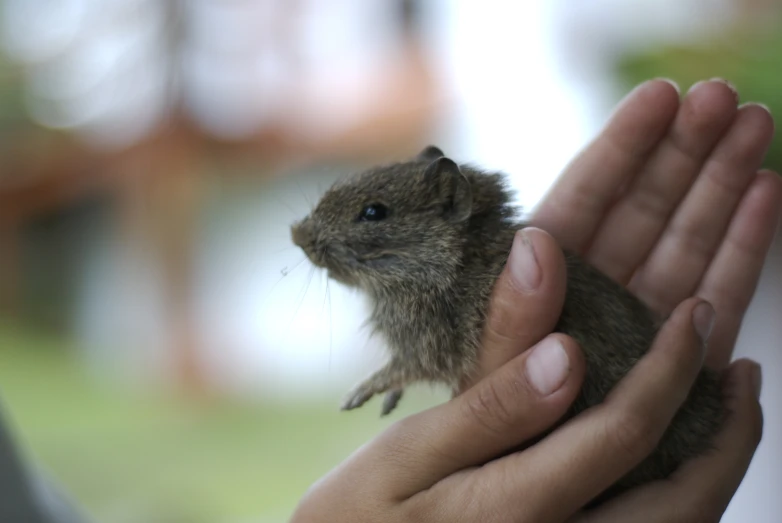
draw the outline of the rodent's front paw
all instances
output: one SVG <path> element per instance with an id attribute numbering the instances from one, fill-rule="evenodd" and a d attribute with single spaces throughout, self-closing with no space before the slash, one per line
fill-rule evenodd
<path id="1" fill-rule="evenodd" d="M 372 390 L 371 384 L 365 382 L 360 385 L 349 394 L 343 402 L 340 410 L 351 410 L 360 407 L 374 395 L 380 391 Z M 381 416 L 385 416 L 391 413 L 396 407 L 403 394 L 403 389 L 396 389 L 386 392 L 381 412 Z"/>
<path id="2" fill-rule="evenodd" d="M 376 372 L 370 377 L 356 386 L 346 397 L 341 406 L 341 410 L 351 410 L 360 407 L 376 394 L 387 393 L 385 397 L 381 413 L 384 416 L 390 413 L 396 406 L 402 395 L 402 390 L 405 382 L 398 366 L 391 363 Z"/>
<path id="3" fill-rule="evenodd" d="M 350 391 L 341 405 L 341 410 L 345 411 L 348 410 L 352 410 L 360 407 L 370 399 L 375 394 L 383 391 L 376 391 L 373 386 L 372 382 L 370 380 L 363 382 Z"/>

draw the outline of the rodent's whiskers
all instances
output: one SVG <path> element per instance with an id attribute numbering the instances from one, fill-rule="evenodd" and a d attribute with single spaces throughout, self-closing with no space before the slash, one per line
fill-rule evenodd
<path id="1" fill-rule="evenodd" d="M 314 210 L 315 206 L 312 201 L 311 201 L 302 187 L 298 180 L 296 182 L 298 188 L 309 208 L 311 213 Z"/>
<path id="2" fill-rule="evenodd" d="M 277 254 L 289 249 L 295 248 L 297 246 L 293 245 L 287 245 L 277 250 L 273 251 L 273 254 Z"/>
<path id="3" fill-rule="evenodd" d="M 326 279 L 326 295 L 324 301 L 324 307 L 327 298 L 329 305 L 329 354 L 328 371 L 331 372 L 331 366 L 333 347 L 333 328 L 332 313 L 330 293 L 329 279 L 328 274 L 324 272 Z M 321 250 L 321 255 L 320 253 L 321 260 L 325 258 L 327 250 L 325 246 Z M 321 314 L 321 316 L 323 312 L 323 308 Z"/>
<path id="4" fill-rule="evenodd" d="M 294 218 L 298 218 L 298 214 L 289 203 L 285 201 L 280 197 L 278 197 L 277 200 L 278 203 L 282 204 L 285 208 L 289 210 L 290 212 L 294 217 Z"/>
<path id="5" fill-rule="evenodd" d="M 313 278 L 316 267 L 312 264 L 307 281 L 302 293 L 301 292 L 299 297 L 297 305 L 292 318 L 291 319 L 291 324 L 295 318 L 296 318 L 305 298 Z"/>
<path id="6" fill-rule="evenodd" d="M 289 269 L 288 266 L 284 267 L 280 270 L 282 277 L 284 277 L 288 275 L 299 267 L 300 267 L 303 262 L 307 259 L 304 255 L 294 266 Z"/>
<path id="7" fill-rule="evenodd" d="M 333 351 L 333 326 L 332 307 L 330 293 L 330 289 L 329 280 L 327 276 L 327 281 L 326 290 L 328 298 L 329 306 L 329 366 L 328 370 L 331 371 L 331 363 Z"/>
<path id="8" fill-rule="evenodd" d="M 271 294 L 279 283 L 295 270 L 301 266 L 303 262 L 307 260 L 306 256 L 302 256 L 302 258 L 290 268 L 287 266 L 283 267 L 280 271 L 281 275 L 275 282 L 269 290 L 267 294 L 267 297 L 271 295 Z"/>
<path id="9" fill-rule="evenodd" d="M 324 312 L 327 299 L 327 293 L 324 293 L 324 299 L 322 304 L 321 313 L 320 312 L 321 316 L 322 316 Z M 328 277 L 326 274 L 326 283 L 328 286 Z"/>
<path id="10" fill-rule="evenodd" d="M 332 340 L 333 342 L 333 330 L 332 311 L 330 293 L 329 279 L 328 275 L 324 272 L 326 279 L 326 290 L 324 296 L 324 300 L 321 311 L 321 316 L 323 316 L 323 312 L 325 308 L 326 302 L 328 301 L 329 308 L 328 312 L 329 316 L 329 323 L 328 327 L 329 331 L 329 352 L 328 371 L 331 372 L 331 366 L 333 345 Z"/>

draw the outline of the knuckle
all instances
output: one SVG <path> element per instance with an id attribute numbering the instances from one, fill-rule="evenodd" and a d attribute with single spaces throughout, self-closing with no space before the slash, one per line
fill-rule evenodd
<path id="1" fill-rule="evenodd" d="M 383 448 L 384 459 L 389 464 L 405 467 L 410 461 L 411 457 L 421 452 L 421 444 L 420 431 L 413 417 L 404 418 L 394 423 L 379 436 L 376 443 Z"/>
<path id="2" fill-rule="evenodd" d="M 398 515 L 401 516 L 393 521 L 428 522 L 450 521 L 458 523 L 477 520 L 471 517 L 486 511 L 480 508 L 480 495 L 474 488 L 470 488 L 463 482 L 455 485 L 450 485 L 451 489 L 446 493 L 440 488 L 435 487 L 419 493 L 399 506 Z"/>
<path id="3" fill-rule="evenodd" d="M 404 521 L 426 522 L 435 521 L 438 516 L 442 511 L 442 504 L 440 500 L 431 495 L 431 492 L 422 492 L 414 498 L 402 504 L 399 508 L 400 516 L 399 520 Z"/>
<path id="4" fill-rule="evenodd" d="M 501 287 L 495 293 L 486 319 L 485 334 L 487 340 L 502 344 L 511 343 L 518 343 L 519 333 L 512 327 L 519 322 L 512 316 L 512 311 L 521 309 L 516 305 L 512 305 L 519 300 L 515 300 L 508 294 L 515 294 L 516 292 L 510 283 L 504 283 L 500 282 Z"/>
<path id="5" fill-rule="evenodd" d="M 519 390 L 520 386 L 516 380 L 500 379 L 490 379 L 485 381 L 475 388 L 472 394 L 466 395 L 464 405 L 468 415 L 489 433 L 498 435 L 504 433 L 517 422 L 516 410 L 513 406 L 519 404 L 518 398 L 520 397 Z"/>
<path id="6" fill-rule="evenodd" d="M 635 208 L 643 214 L 656 219 L 661 219 L 668 214 L 668 208 L 666 196 L 663 188 L 649 185 L 649 191 L 639 191 L 631 195 Z"/>

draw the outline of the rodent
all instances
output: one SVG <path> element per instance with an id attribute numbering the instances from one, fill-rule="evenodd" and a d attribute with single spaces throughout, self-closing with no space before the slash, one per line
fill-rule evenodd
<path id="1" fill-rule="evenodd" d="M 418 381 L 443 383 L 455 389 L 476 370 L 481 334 L 493 286 L 508 259 L 515 232 L 524 226 L 511 202 L 513 196 L 502 173 L 484 172 L 474 166 L 457 164 L 431 145 L 412 160 L 378 167 L 339 181 L 329 188 L 309 215 L 291 227 L 291 237 L 315 265 L 327 269 L 329 277 L 367 293 L 373 306 L 368 324 L 386 339 L 391 360 L 348 394 L 342 409 L 357 409 L 375 394 L 385 393 L 382 415 L 393 411 L 405 386 Z M 567 274 L 566 298 L 555 331 L 570 335 L 580 344 L 586 359 L 586 374 L 581 392 L 558 425 L 587 408 L 603 401 L 607 394 L 649 348 L 663 320 L 626 289 L 572 253 L 565 251 Z M 708 450 L 725 416 L 718 373 L 704 366 L 686 400 L 653 453 L 612 487 L 614 494 L 648 481 L 665 478 L 685 461 Z"/>

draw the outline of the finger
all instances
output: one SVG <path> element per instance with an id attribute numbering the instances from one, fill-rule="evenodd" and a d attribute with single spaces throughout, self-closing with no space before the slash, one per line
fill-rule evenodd
<path id="1" fill-rule="evenodd" d="M 730 412 L 723 428 L 715 439 L 713 451 L 687 462 L 667 480 L 655 482 L 633 489 L 595 509 L 584 512 L 576 519 L 579 523 L 598 522 L 603 523 L 626 522 L 629 514 L 643 514 L 645 523 L 666 523 L 672 521 L 719 521 L 745 475 L 762 436 L 763 426 L 762 410 L 758 401 L 761 381 L 760 366 L 748 360 L 740 360 L 733 363 L 727 371 L 723 383 L 726 407 Z"/>
<path id="2" fill-rule="evenodd" d="M 483 377 L 494 371 L 537 342 L 554 329 L 564 303 L 566 283 L 566 269 L 563 252 L 554 239 L 547 233 L 539 229 L 527 228 L 516 233 L 508 262 L 494 287 L 482 339 L 478 371 L 461 386 L 464 390 Z"/>
<path id="3" fill-rule="evenodd" d="M 776 234 L 782 210 L 782 181 L 778 175 L 770 171 L 760 171 L 742 200 L 729 227 L 724 240 L 708 269 L 696 294 L 714 305 L 720 321 L 716 326 L 708 351 L 706 364 L 716 369 L 724 368 L 729 362 L 744 316 L 753 296 L 770 247 Z"/>
<path id="4" fill-rule="evenodd" d="M 522 511 L 530 521 L 562 521 L 617 481 L 644 459 L 655 447 L 688 393 L 701 367 L 704 353 L 704 341 L 713 322 L 713 310 L 708 303 L 693 297 L 682 303 L 663 326 L 650 351 L 608 395 L 603 403 L 584 412 L 553 432 L 532 447 L 488 464 L 473 474 L 475 482 L 495 483 L 485 491 L 498 493 L 487 496 L 486 506 L 508 506 L 510 510 Z M 522 471 L 534 471 L 534 475 L 522 474 Z"/>
<path id="5" fill-rule="evenodd" d="M 723 138 L 673 217 L 646 261 L 632 278 L 628 287 L 657 311 L 665 314 L 686 296 L 691 296 L 697 288 L 708 265 L 717 250 L 736 207 L 753 179 L 769 146 L 773 131 L 773 122 L 767 110 L 761 106 L 749 104 L 740 108 L 734 124 Z"/>
<path id="6" fill-rule="evenodd" d="M 613 202 L 619 187 L 634 176 L 663 137 L 673 121 L 679 106 L 679 93 L 674 84 L 665 80 L 653 80 L 642 84 L 633 90 L 620 105 L 600 135 L 576 157 L 559 178 L 534 212 L 532 224 L 550 232 L 564 247 L 577 252 L 583 252 L 609 205 Z M 579 221 L 573 221 L 571 216 L 579 216 Z"/>
<path id="7" fill-rule="evenodd" d="M 403 498 L 428 488 L 447 476 L 467 467 L 479 465 L 523 443 L 546 429 L 562 416 L 579 391 L 586 366 L 577 344 L 570 338 L 561 334 L 552 334 L 461 395 L 442 405 L 400 421 L 378 439 L 369 451 L 373 455 L 366 461 L 383 467 L 386 480 L 385 488 Z"/>
<path id="8" fill-rule="evenodd" d="M 719 81 L 710 81 L 696 84 L 684 99 L 672 126 L 650 157 L 638 176 L 603 220 L 585 258 L 616 281 L 626 284 L 657 241 L 673 211 L 685 195 L 717 142 L 729 127 L 736 114 L 738 95 L 727 83 Z"/>

